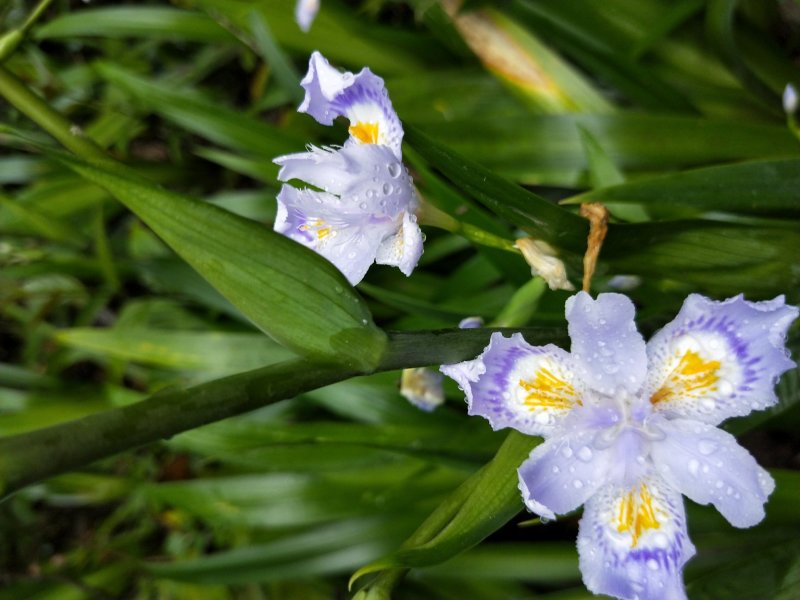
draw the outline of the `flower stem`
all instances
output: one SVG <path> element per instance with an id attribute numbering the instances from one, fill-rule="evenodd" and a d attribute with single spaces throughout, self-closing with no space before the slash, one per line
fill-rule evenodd
<path id="1" fill-rule="evenodd" d="M 468 223 L 461 222 L 424 200 L 417 214 L 420 224 L 436 227 L 462 236 L 474 243 L 519 254 L 519 250 L 515 247 L 513 241 L 496 235 Z"/>

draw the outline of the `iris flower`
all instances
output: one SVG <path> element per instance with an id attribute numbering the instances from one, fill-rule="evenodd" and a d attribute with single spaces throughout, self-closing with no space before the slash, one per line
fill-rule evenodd
<path id="1" fill-rule="evenodd" d="M 783 297 L 763 302 L 747 302 L 740 296 L 720 302 L 690 294 L 676 318 L 646 343 L 635 327 L 633 303 L 623 294 L 600 294 L 596 300 L 583 291 L 568 299 L 566 306 L 571 353 L 553 345 L 531 346 L 517 333 L 508 338 L 496 332 L 484 352 L 474 360 L 441 367 L 465 392 L 471 414 L 484 416 L 495 430 L 507 427 L 546 438 L 518 469 L 520 490 L 527 509 L 549 520 L 585 504 L 577 541 L 583 581 L 591 591 L 627 599 L 684 599 L 682 567 L 696 551 L 688 536 L 682 494 L 700 504 L 712 504 L 735 527 L 752 527 L 764 517 L 764 504 L 776 484 L 734 437 L 717 427 L 725 419 L 772 406 L 778 401 L 773 388 L 781 373 L 794 366 L 784 345 L 785 333 L 799 309 L 785 305 Z"/>
<path id="2" fill-rule="evenodd" d="M 373 262 L 395 266 L 409 276 L 421 256 L 423 237 L 415 216 L 419 201 L 411 179 L 402 162 L 401 148 L 403 129 L 390 101 L 382 79 L 366 68 L 357 74 L 338 72 L 318 51 L 311 56 L 308 72 L 301 83 L 306 95 L 298 110 L 309 114 L 323 125 L 331 125 L 336 117 L 343 116 L 349 120 L 349 137 L 342 147 L 309 147 L 307 152 L 282 156 L 274 160 L 280 166 L 279 179 L 285 182 L 295 178 L 313 186 L 300 189 L 284 184 L 279 194 L 275 230 L 314 250 L 336 265 L 354 286 L 362 279 Z"/>

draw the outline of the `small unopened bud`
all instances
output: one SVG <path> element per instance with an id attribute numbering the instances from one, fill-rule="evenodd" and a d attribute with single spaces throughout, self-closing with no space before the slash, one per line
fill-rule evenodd
<path id="1" fill-rule="evenodd" d="M 417 407 L 429 412 L 444 403 L 443 374 L 428 368 L 422 367 L 403 369 L 401 378 L 400 394 Z"/>
<path id="2" fill-rule="evenodd" d="M 797 89 L 790 83 L 785 86 L 782 98 L 784 111 L 789 115 L 793 114 L 797 111 L 799 102 Z"/>
<path id="3" fill-rule="evenodd" d="M 457 326 L 461 329 L 466 329 L 479 328 L 484 325 L 484 320 L 479 316 L 474 316 L 470 317 L 467 317 L 461 320 Z"/>
<path id="4" fill-rule="evenodd" d="M 295 19 L 300 28 L 303 32 L 308 32 L 313 22 L 320 7 L 320 0 L 297 0 L 295 11 Z"/>
<path id="5" fill-rule="evenodd" d="M 556 257 L 556 251 L 546 242 L 529 238 L 521 238 L 515 241 L 515 246 L 519 249 L 530 266 L 532 275 L 542 277 L 551 290 L 561 289 L 570 291 L 575 289 L 567 278 L 564 263 Z"/>

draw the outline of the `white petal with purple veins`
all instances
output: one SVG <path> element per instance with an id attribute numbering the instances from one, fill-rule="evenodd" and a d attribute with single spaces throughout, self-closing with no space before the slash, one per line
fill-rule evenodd
<path id="1" fill-rule="evenodd" d="M 277 197 L 278 209 L 274 227 L 276 231 L 312 249 L 333 263 L 346 277 L 353 286 L 362 279 L 373 262 L 382 243 L 396 231 L 396 223 L 387 217 L 377 218 L 362 214 L 345 211 L 341 198 L 322 192 L 316 192 L 306 189 L 300 190 L 284 184 Z"/>
<path id="2" fill-rule="evenodd" d="M 639 391 L 645 380 L 647 365 L 647 359 L 644 340 L 637 330 L 634 321 L 635 309 L 633 303 L 625 295 L 610 293 L 599 294 L 595 301 L 587 292 L 580 292 L 566 300 L 566 315 L 569 325 L 569 334 L 572 341 L 571 352 L 575 367 L 576 376 L 589 387 L 602 394 L 613 396 L 621 388 L 633 394 Z"/>
<path id="3" fill-rule="evenodd" d="M 568 353 L 553 345 L 535 347 L 528 344 L 519 333 L 506 338 L 498 332 L 491 336 L 490 344 L 476 360 L 442 367 L 443 373 L 456 379 L 466 394 L 469 405 L 469 414 L 485 416 L 494 429 L 510 427 L 531 435 L 550 435 L 557 425 L 573 408 L 579 400 L 579 391 L 575 388 L 571 361 Z"/>
<path id="4" fill-rule="evenodd" d="M 595 431 L 585 430 L 553 437 L 536 447 L 518 470 L 520 489 L 525 503 L 529 510 L 543 517 L 554 519 L 557 514 L 564 514 L 577 508 L 596 492 L 605 482 L 610 465 L 611 453 L 609 449 L 599 449 L 594 444 Z"/>
<path id="5" fill-rule="evenodd" d="M 394 217 L 405 211 L 414 211 L 418 205 L 418 198 L 412 182 L 405 169 L 388 147 L 376 145 L 365 145 L 340 148 L 323 148 L 311 147 L 308 152 L 282 156 L 273 160 L 281 167 L 278 178 L 282 181 L 297 179 L 342 198 L 342 209 L 350 212 Z"/>
<path id="6" fill-rule="evenodd" d="M 310 58 L 309 69 L 301 84 L 306 91 L 306 95 L 298 110 L 309 114 L 322 124 L 331 125 L 336 116 L 345 116 L 350 122 L 350 130 L 351 137 L 348 143 L 377 144 L 388 146 L 400 161 L 403 129 L 390 101 L 382 78 L 375 75 L 367 68 L 362 69 L 357 75 L 347 72 L 342 73 L 332 67 L 319 52 L 314 52 Z"/>
<path id="7" fill-rule="evenodd" d="M 713 426 L 695 421 L 678 419 L 659 423 L 658 427 L 665 433 L 664 438 L 653 443 L 652 453 L 654 461 L 662 477 L 682 493 L 699 504 L 713 504 L 727 520 L 736 527 L 751 527 L 764 518 L 764 505 L 775 486 L 773 479 L 737 441 L 733 436 Z"/>
<path id="8" fill-rule="evenodd" d="M 780 375 L 795 364 L 789 357 L 784 345 L 785 336 L 789 325 L 798 315 L 798 308 L 785 305 L 783 296 L 767 302 L 747 302 L 740 295 L 718 303 L 693 293 L 688 297 L 677 317 L 650 340 L 647 349 L 650 366 L 646 392 L 656 411 L 669 415 L 696 419 L 714 425 L 732 416 L 741 416 L 773 405 L 777 402 L 774 387 Z"/>
<path id="9" fill-rule="evenodd" d="M 423 251 L 423 237 L 414 215 L 405 211 L 399 229 L 395 235 L 384 240 L 377 250 L 376 263 L 399 267 L 397 268 L 408 277 L 416 266 Z"/>
<path id="10" fill-rule="evenodd" d="M 682 566 L 695 554 L 695 549 L 688 537 L 683 501 L 679 493 L 657 478 L 651 476 L 632 488 L 622 488 L 609 484 L 587 501 L 580 524 L 578 539 L 581 572 L 586 586 L 595 594 L 607 594 L 625 600 L 686 600 L 682 579 Z"/>

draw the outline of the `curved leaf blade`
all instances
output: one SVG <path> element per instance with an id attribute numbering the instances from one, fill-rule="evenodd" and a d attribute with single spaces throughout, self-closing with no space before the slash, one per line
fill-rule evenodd
<path id="1" fill-rule="evenodd" d="M 385 334 L 375 326 L 368 308 L 337 268 L 312 251 L 263 226 L 214 206 L 164 190 L 111 163 L 87 162 L 60 155 L 59 160 L 86 179 L 104 187 L 133 211 L 187 262 L 260 329 L 279 342 L 299 354 L 327 362 L 337 362 L 362 371 L 370 371 L 378 364 L 386 340 Z"/>

